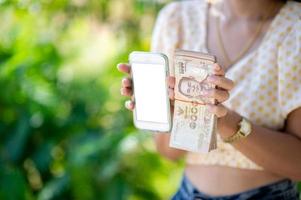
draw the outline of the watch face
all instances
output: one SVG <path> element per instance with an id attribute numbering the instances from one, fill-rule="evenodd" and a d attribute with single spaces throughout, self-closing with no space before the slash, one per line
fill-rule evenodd
<path id="1" fill-rule="evenodd" d="M 246 136 L 250 134 L 251 132 L 251 124 L 245 120 L 242 120 L 241 124 L 240 131 L 244 137 L 245 136 Z"/>
<path id="2" fill-rule="evenodd" d="M 240 133 L 243 137 L 247 136 L 248 134 L 245 132 L 243 131 L 245 130 L 241 130 Z"/>

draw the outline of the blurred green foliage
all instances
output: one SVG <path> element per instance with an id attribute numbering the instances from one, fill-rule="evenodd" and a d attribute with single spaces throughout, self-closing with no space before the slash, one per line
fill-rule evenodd
<path id="1" fill-rule="evenodd" d="M 128 54 L 131 50 L 148 50 L 152 28 L 156 14 L 164 2 L 128 0 L 0 0 L 0 150 L 0 199 L 10 200 L 33 199 L 76 199 L 80 200 L 97 199 L 167 199 L 176 188 L 181 172 L 181 164 L 175 164 L 161 158 L 155 151 L 149 134 L 136 131 L 132 125 L 131 113 L 125 110 L 123 106 L 124 99 L 119 94 L 120 80 L 123 75 L 116 71 L 116 62 L 126 62 Z"/>
<path id="2" fill-rule="evenodd" d="M 148 50 L 152 28 L 156 14 L 165 2 L 152 0 L 0 0 L 0 145 L 0 199 L 11 200 L 31 200 L 70 199 L 81 200 L 98 199 L 111 200 L 128 199 L 132 200 L 147 199 L 167 199 L 175 190 L 181 175 L 181 164 L 175 164 L 161 158 L 155 151 L 150 134 L 137 131 L 132 125 L 131 113 L 125 110 L 123 106 L 124 99 L 119 94 L 120 79 L 123 75 L 116 71 L 116 62 L 126 62 L 129 52 L 133 50 Z"/>

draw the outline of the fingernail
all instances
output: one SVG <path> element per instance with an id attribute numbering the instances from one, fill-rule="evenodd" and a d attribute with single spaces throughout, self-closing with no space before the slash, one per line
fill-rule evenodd
<path id="1" fill-rule="evenodd" d="M 214 67 L 215 70 L 217 71 L 221 70 L 221 67 L 217 64 L 215 64 Z"/>
<path id="2" fill-rule="evenodd" d="M 130 102 L 129 100 L 125 102 L 125 106 L 128 108 L 130 108 L 131 100 Z"/>

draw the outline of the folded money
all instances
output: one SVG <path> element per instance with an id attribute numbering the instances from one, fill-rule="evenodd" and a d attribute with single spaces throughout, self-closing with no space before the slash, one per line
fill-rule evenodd
<path id="1" fill-rule="evenodd" d="M 182 50 L 177 50 L 175 53 L 174 63 L 175 77 L 175 98 L 174 111 L 173 124 L 170 141 L 170 146 L 176 148 L 194 152 L 206 153 L 216 148 L 216 116 L 208 111 L 205 105 L 207 103 L 215 104 L 215 100 L 211 98 L 207 98 L 202 95 L 202 91 L 211 89 L 216 87 L 212 84 L 205 81 L 207 77 L 212 74 L 213 65 L 215 62 L 215 57 L 211 55 L 202 53 Z"/>

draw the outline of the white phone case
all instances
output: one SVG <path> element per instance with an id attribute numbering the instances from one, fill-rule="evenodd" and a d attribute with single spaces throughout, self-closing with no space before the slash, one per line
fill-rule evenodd
<path id="1" fill-rule="evenodd" d="M 137 117 L 137 111 L 135 108 L 133 111 L 133 115 L 134 123 L 135 127 L 139 129 L 155 131 L 162 132 L 168 132 L 171 130 L 172 124 L 170 113 L 170 104 L 168 96 L 168 88 L 167 81 L 165 81 L 165 85 L 161 87 L 165 87 L 166 92 L 167 96 L 166 101 L 167 111 L 166 116 L 167 114 L 168 122 L 166 123 L 154 122 L 138 120 Z M 165 71 L 165 78 L 168 74 L 169 76 L 168 65 L 168 57 L 161 53 L 158 53 L 144 52 L 135 51 L 130 54 L 129 59 L 130 64 L 136 63 L 145 64 L 160 64 L 164 63 Z M 134 101 L 139 101 L 139 99 L 135 99 L 135 82 L 133 77 L 132 70 L 131 71 L 131 75 L 133 79 L 133 83 Z"/>

